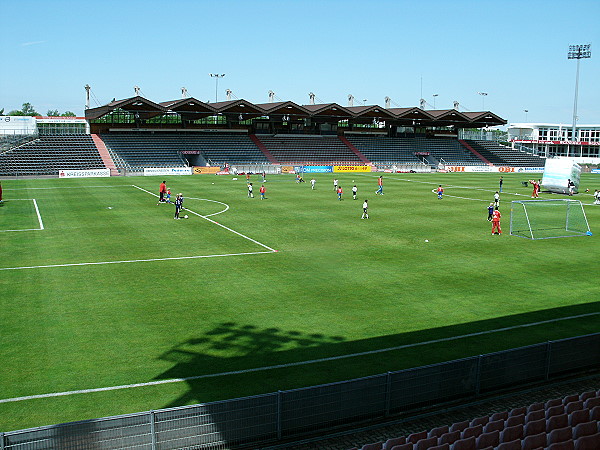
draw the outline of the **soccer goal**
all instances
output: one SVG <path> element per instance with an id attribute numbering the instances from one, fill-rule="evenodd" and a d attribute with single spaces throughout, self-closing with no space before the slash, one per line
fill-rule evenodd
<path id="1" fill-rule="evenodd" d="M 518 236 L 531 239 L 542 239 L 591 235 L 588 222 L 581 201 L 569 199 L 555 199 L 553 200 L 534 200 L 512 201 L 511 206 L 510 229 L 510 235 Z"/>

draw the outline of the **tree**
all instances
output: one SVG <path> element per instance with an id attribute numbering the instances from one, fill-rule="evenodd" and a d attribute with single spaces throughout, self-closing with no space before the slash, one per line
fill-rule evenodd
<path id="1" fill-rule="evenodd" d="M 76 117 L 76 114 L 70 111 L 66 111 L 60 116 L 67 117 Z"/>
<path id="2" fill-rule="evenodd" d="M 58 116 L 60 115 L 58 110 L 48 110 L 47 112 L 47 116 L 53 117 Z"/>
<path id="3" fill-rule="evenodd" d="M 1 109 L 0 110 L 0 116 L 4 114 L 4 108 L 3 108 Z"/>
<path id="4" fill-rule="evenodd" d="M 11 116 L 38 116 L 40 115 L 35 109 L 31 103 L 25 102 L 27 103 L 23 103 L 22 108 L 21 110 L 14 110 L 9 112 L 8 115 Z"/>

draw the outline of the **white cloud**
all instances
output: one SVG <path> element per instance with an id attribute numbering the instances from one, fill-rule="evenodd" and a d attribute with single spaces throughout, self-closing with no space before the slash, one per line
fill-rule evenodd
<path id="1" fill-rule="evenodd" d="M 29 42 L 21 43 L 22 48 L 23 47 L 26 46 L 37 45 L 45 43 L 47 41 L 31 41 L 33 42 Z"/>

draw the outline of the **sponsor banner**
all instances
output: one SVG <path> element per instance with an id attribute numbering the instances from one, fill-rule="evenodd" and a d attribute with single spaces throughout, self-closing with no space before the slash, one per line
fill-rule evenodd
<path id="1" fill-rule="evenodd" d="M 333 172 L 333 166 L 304 166 L 303 168 L 303 172 L 306 173 L 329 173 Z"/>
<path id="2" fill-rule="evenodd" d="M 35 134 L 37 129 L 37 125 L 34 117 L 24 116 L 0 116 L 0 135 L 24 135 Z"/>
<path id="3" fill-rule="evenodd" d="M 144 176 L 165 175 L 192 175 L 192 167 L 175 167 L 173 168 L 144 168 Z"/>
<path id="4" fill-rule="evenodd" d="M 294 167 L 292 166 L 282 166 L 281 169 L 281 173 L 294 173 Z"/>
<path id="5" fill-rule="evenodd" d="M 110 169 L 98 169 L 96 170 L 59 170 L 59 178 L 76 178 L 97 177 L 110 177 Z"/>
<path id="6" fill-rule="evenodd" d="M 193 174 L 214 174 L 218 173 L 221 169 L 217 166 L 212 167 L 202 166 L 194 166 L 193 169 Z"/>
<path id="7" fill-rule="evenodd" d="M 200 154 L 200 151 L 196 150 L 184 150 L 179 153 L 183 154 Z"/>
<path id="8" fill-rule="evenodd" d="M 52 117 L 44 116 L 36 116 L 35 118 L 37 123 L 45 123 L 58 124 L 73 123 L 86 124 L 86 119 L 83 117 L 73 117 L 51 116 Z"/>
<path id="9" fill-rule="evenodd" d="M 544 172 L 544 168 L 538 167 L 523 167 L 501 166 L 445 166 L 445 170 L 449 172 L 465 172 L 486 173 L 490 172 L 509 173 L 525 173 Z"/>
<path id="10" fill-rule="evenodd" d="M 519 173 L 534 172 L 544 172 L 544 168 L 542 167 L 517 167 L 519 168 L 515 168 L 515 172 Z"/>
<path id="11" fill-rule="evenodd" d="M 600 174 L 600 169 L 593 169 L 592 168 L 591 173 Z"/>
<path id="12" fill-rule="evenodd" d="M 578 141 L 570 141 L 562 140 L 564 141 L 541 140 L 522 140 L 514 139 L 509 142 L 525 143 L 523 144 L 532 143 L 548 144 L 561 145 L 577 145 L 596 146 L 600 145 L 600 142 Z"/>
<path id="13" fill-rule="evenodd" d="M 371 166 L 365 166 L 367 165 L 362 166 L 352 165 L 349 165 L 345 166 L 333 166 L 333 172 L 370 172 L 371 170 Z"/>

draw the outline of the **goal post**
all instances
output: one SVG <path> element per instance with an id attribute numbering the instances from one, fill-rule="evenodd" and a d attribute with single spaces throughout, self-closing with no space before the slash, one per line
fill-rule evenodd
<path id="1" fill-rule="evenodd" d="M 511 202 L 510 235 L 533 239 L 542 239 L 591 235 L 586 215 L 581 201 L 569 199 L 554 199 L 550 200 L 524 200 Z"/>

